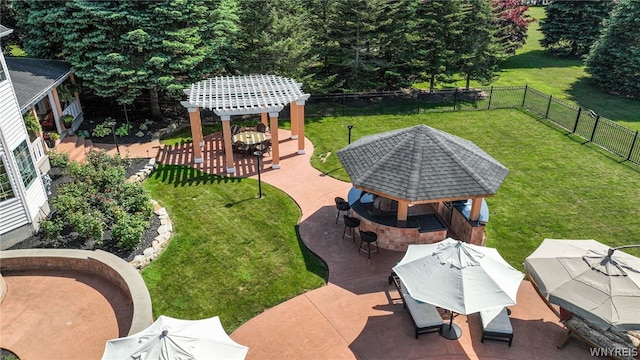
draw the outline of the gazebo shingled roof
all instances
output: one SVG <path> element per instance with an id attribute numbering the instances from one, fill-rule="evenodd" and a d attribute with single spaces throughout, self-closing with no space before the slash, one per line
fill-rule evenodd
<path id="1" fill-rule="evenodd" d="M 414 127 L 391 131 L 361 138 L 337 152 L 338 157 L 356 187 L 374 193 L 396 199 L 401 199 L 411 202 L 426 202 L 430 200 L 481 197 L 495 194 L 509 170 L 473 143 L 469 141 L 424 125 L 419 125 Z"/>

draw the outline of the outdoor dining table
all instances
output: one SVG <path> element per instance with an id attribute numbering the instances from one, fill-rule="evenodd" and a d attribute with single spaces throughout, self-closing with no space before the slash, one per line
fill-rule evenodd
<path id="1" fill-rule="evenodd" d="M 265 140 L 265 134 L 260 132 L 254 131 L 245 131 L 237 134 L 233 136 L 232 141 L 236 142 L 240 141 L 248 145 L 255 145 L 260 143 Z"/>

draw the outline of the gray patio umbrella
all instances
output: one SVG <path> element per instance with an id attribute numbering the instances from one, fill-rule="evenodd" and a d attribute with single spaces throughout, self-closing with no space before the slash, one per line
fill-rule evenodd
<path id="1" fill-rule="evenodd" d="M 153 324 L 139 333 L 122 338 L 109 340 L 106 344 L 102 360 L 121 359 L 152 360 L 171 360 L 226 359 L 234 359 L 241 360 L 245 358 L 248 351 L 247 347 L 234 342 L 227 334 L 220 323 L 219 316 L 200 320 L 183 320 L 161 315 Z"/>
<path id="2" fill-rule="evenodd" d="M 495 249 L 466 243 L 449 238 L 438 243 L 430 244 L 409 245 L 405 256 L 393 269 L 404 285 L 412 298 L 461 314 L 469 314 L 492 308 L 514 305 L 518 289 L 524 276 L 521 272 L 509 265 Z M 449 339 L 457 339 L 460 335 L 460 330 L 452 321 L 452 316 L 448 327 L 443 328 L 443 336 Z"/>
<path id="3" fill-rule="evenodd" d="M 542 295 L 546 297 L 550 303 L 555 304 L 576 314 L 602 329 L 614 328 L 622 331 L 640 329 L 640 258 L 616 250 L 625 247 L 611 248 L 594 240 L 568 240 L 546 239 L 525 261 L 524 265 L 528 274 Z"/>

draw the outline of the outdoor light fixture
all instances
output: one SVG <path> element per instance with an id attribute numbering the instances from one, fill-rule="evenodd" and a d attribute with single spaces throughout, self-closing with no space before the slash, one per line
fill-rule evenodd
<path id="1" fill-rule="evenodd" d="M 352 124 L 348 124 L 350 125 L 347 125 L 348 131 L 348 144 L 352 143 L 351 142 L 351 131 L 354 126 Z"/>
<path id="2" fill-rule="evenodd" d="M 111 126 L 112 130 L 112 131 L 114 142 L 115 143 L 118 155 L 120 155 L 119 147 L 115 130 L 116 122 L 114 121 L 115 122 L 110 122 L 109 125 Z"/>
<path id="3" fill-rule="evenodd" d="M 259 194 L 259 198 L 262 198 L 261 183 L 260 163 L 260 158 L 262 157 L 263 153 L 260 151 L 256 151 L 253 153 L 256 157 L 257 161 L 257 166 L 258 182 Z"/>

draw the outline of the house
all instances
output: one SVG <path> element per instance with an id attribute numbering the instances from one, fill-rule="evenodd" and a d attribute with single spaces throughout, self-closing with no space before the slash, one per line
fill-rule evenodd
<path id="1" fill-rule="evenodd" d="M 50 211 L 45 184 L 43 177 L 50 169 L 47 153 L 48 149 L 41 134 L 29 134 L 22 119 L 29 111 L 39 120 L 44 130 L 54 131 L 63 136 L 69 131 L 62 121 L 64 115 L 68 115 L 73 119 L 69 126 L 71 131 L 77 128 L 82 120 L 82 112 L 77 94 L 68 95 L 61 100 L 57 90 L 68 80 L 73 81 L 70 65 L 64 62 L 53 60 L 6 58 L 0 53 L 0 250 L 5 249 L 31 236 L 37 231 L 39 220 L 47 216 Z M 0 40 L 14 31 L 0 25 Z"/>

